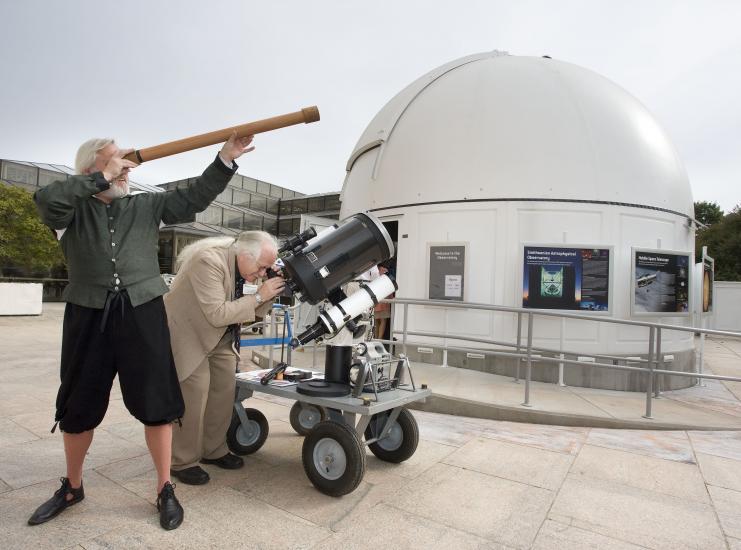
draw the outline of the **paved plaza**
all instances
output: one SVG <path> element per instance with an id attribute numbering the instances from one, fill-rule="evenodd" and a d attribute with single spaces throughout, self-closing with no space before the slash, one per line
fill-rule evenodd
<path id="1" fill-rule="evenodd" d="M 248 403 L 268 416 L 271 432 L 263 449 L 248 457 L 242 470 L 226 471 L 206 465 L 212 481 L 204 486 L 177 485 L 176 492 L 185 509 L 185 522 L 171 533 L 160 529 L 154 504 L 155 474 L 144 443 L 142 426 L 127 414 L 116 385 L 107 416 L 97 432 L 86 463 L 85 481 L 86 499 L 47 524 L 31 528 L 25 524 L 31 512 L 57 489 L 65 467 L 60 433 L 52 433 L 63 305 L 46 303 L 43 316 L 0 319 L 0 549 L 220 548 L 421 549 L 447 548 L 624 549 L 741 549 L 741 434 L 733 430 L 639 430 L 533 424 L 414 411 L 420 426 L 420 445 L 415 455 L 402 465 L 382 462 L 369 453 L 365 478 L 353 493 L 336 499 L 316 491 L 305 476 L 300 458 L 302 441 L 288 423 L 290 402 L 268 396 L 251 398 Z M 708 387 L 668 393 L 655 405 L 656 421 L 683 423 L 711 418 L 730 428 L 741 427 L 739 384 L 710 383 Z M 510 382 L 484 378 L 469 379 L 457 369 L 438 370 L 418 364 L 417 377 L 452 402 L 458 388 L 471 393 L 485 405 L 516 408 L 523 388 Z M 560 414 L 558 395 L 578 396 L 585 414 L 594 407 L 617 420 L 641 419 L 640 394 L 603 393 L 544 384 L 534 387 L 533 402 L 542 413 Z M 713 340 L 706 345 L 707 366 L 716 373 L 739 375 L 741 356 L 740 344 Z"/>

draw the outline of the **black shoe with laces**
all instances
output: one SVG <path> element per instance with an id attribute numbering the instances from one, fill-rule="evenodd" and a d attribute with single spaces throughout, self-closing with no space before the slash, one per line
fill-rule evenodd
<path id="1" fill-rule="evenodd" d="M 181 470 L 170 470 L 170 475 L 177 478 L 180 481 L 186 484 L 193 485 L 201 485 L 209 482 L 210 478 L 209 474 L 199 466 L 194 466 Z"/>
<path id="2" fill-rule="evenodd" d="M 216 465 L 217 466 L 224 469 L 238 469 L 243 467 L 244 463 L 243 459 L 240 457 L 231 453 L 227 453 L 227 454 L 217 459 L 209 459 L 203 458 L 200 462 L 204 464 Z"/>
<path id="3" fill-rule="evenodd" d="M 38 507 L 28 521 L 28 525 L 37 525 L 45 522 L 55 517 L 67 508 L 84 499 L 84 491 L 82 483 L 78 489 L 72 488 L 68 478 L 62 477 L 60 480 L 62 484 L 60 488 L 54 494 L 51 498 Z M 72 499 L 67 499 L 68 494 L 72 495 Z"/>
<path id="4" fill-rule="evenodd" d="M 174 486 L 170 482 L 166 482 L 163 487 L 158 496 L 156 504 L 160 517 L 160 525 L 166 530 L 173 530 L 180 526 L 183 520 L 184 512 L 182 507 L 174 494 Z"/>

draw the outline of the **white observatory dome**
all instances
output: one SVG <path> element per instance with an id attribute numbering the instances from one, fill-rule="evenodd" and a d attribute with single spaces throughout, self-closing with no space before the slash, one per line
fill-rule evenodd
<path id="1" fill-rule="evenodd" d="M 512 56 L 495 51 L 461 58 L 427 73 L 403 90 L 382 108 L 360 138 L 349 160 L 342 199 L 342 215 L 394 206 L 447 201 L 474 200 L 531 200 L 582 201 L 650 207 L 693 218 L 693 203 L 689 182 L 681 160 L 664 130 L 637 100 L 620 87 L 600 75 L 572 64 L 547 58 Z"/>
<path id="2" fill-rule="evenodd" d="M 588 296 L 598 296 L 603 309 L 590 312 L 591 301 L 581 302 L 583 286 L 575 287 L 572 301 L 562 307 L 594 317 L 650 320 L 687 326 L 692 298 L 680 309 L 638 309 L 634 262 L 638 251 L 655 251 L 694 257 L 693 200 L 688 179 L 679 156 L 663 129 L 638 101 L 617 85 L 589 70 L 548 58 L 511 56 L 497 51 L 461 58 L 438 68 L 413 82 L 387 103 L 369 124 L 350 157 L 342 195 L 341 217 L 367 211 L 374 213 L 396 239 L 397 297 L 420 299 L 444 298 L 458 301 L 538 309 L 527 300 L 530 295 L 528 247 L 539 247 L 547 258 L 550 250 L 602 250 L 608 259 L 608 273 L 588 279 Z M 407 326 L 422 347 L 409 346 L 409 358 L 510 375 L 517 371 L 517 361 L 500 357 L 474 358 L 451 347 L 444 359 L 434 336 L 444 333 L 447 346 L 470 347 L 472 338 L 481 343 L 515 341 L 520 333 L 517 316 L 466 308 L 410 307 L 407 319 L 396 309 L 393 326 Z M 647 357 L 648 335 L 647 327 L 535 316 L 532 341 L 545 349 L 622 358 Z M 565 384 L 643 392 L 644 378 L 633 372 L 596 370 L 576 364 L 564 367 Z M 664 331 L 661 352 L 672 358 L 672 369 L 690 371 L 695 367 L 692 332 Z M 533 375 L 544 381 L 558 380 L 552 363 L 540 365 Z M 439 263 L 441 248 L 452 247 L 460 260 L 456 265 Z M 669 377 L 664 387 L 675 389 L 692 383 L 692 378 Z"/>

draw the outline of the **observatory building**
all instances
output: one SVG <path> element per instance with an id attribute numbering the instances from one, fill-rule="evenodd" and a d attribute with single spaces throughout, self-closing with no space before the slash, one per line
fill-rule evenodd
<path id="1" fill-rule="evenodd" d="M 690 275 L 694 261 L 693 201 L 687 174 L 670 138 L 644 106 L 619 86 L 590 70 L 549 58 L 514 56 L 495 51 L 461 58 L 431 71 L 407 86 L 385 105 L 367 127 L 350 156 L 341 197 L 341 218 L 370 210 L 398 236 L 397 277 L 400 297 L 460 301 L 571 312 L 601 317 L 688 325 L 691 308 Z M 647 356 L 649 328 L 644 327 L 535 316 L 534 346 L 622 358 Z M 518 333 L 515 314 L 414 306 L 409 308 L 408 330 L 446 332 L 448 346 L 472 346 L 455 335 L 514 342 Z M 570 385 L 629 390 L 644 389 L 644 374 L 566 365 L 565 382 Z M 674 370 L 694 370 L 694 352 L 691 334 L 664 330 L 661 349 Z M 513 360 L 471 357 L 450 351 L 447 364 L 512 375 Z M 533 369 L 533 379 L 554 381 L 557 367 L 545 363 Z M 414 345 L 408 350 L 412 359 L 442 362 L 441 354 L 422 356 Z M 664 387 L 685 387 L 693 382 L 689 378 L 666 379 Z"/>

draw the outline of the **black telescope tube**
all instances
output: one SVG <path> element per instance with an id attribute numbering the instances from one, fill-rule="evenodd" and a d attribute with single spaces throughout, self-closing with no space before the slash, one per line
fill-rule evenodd
<path id="1" fill-rule="evenodd" d="M 326 236 L 283 258 L 284 266 L 283 270 L 287 278 L 301 295 L 301 299 L 311 304 L 316 304 L 328 297 L 333 291 L 374 266 L 394 256 L 394 247 L 388 232 L 376 218 L 369 214 L 359 213 L 344 220 L 336 229 Z"/>

